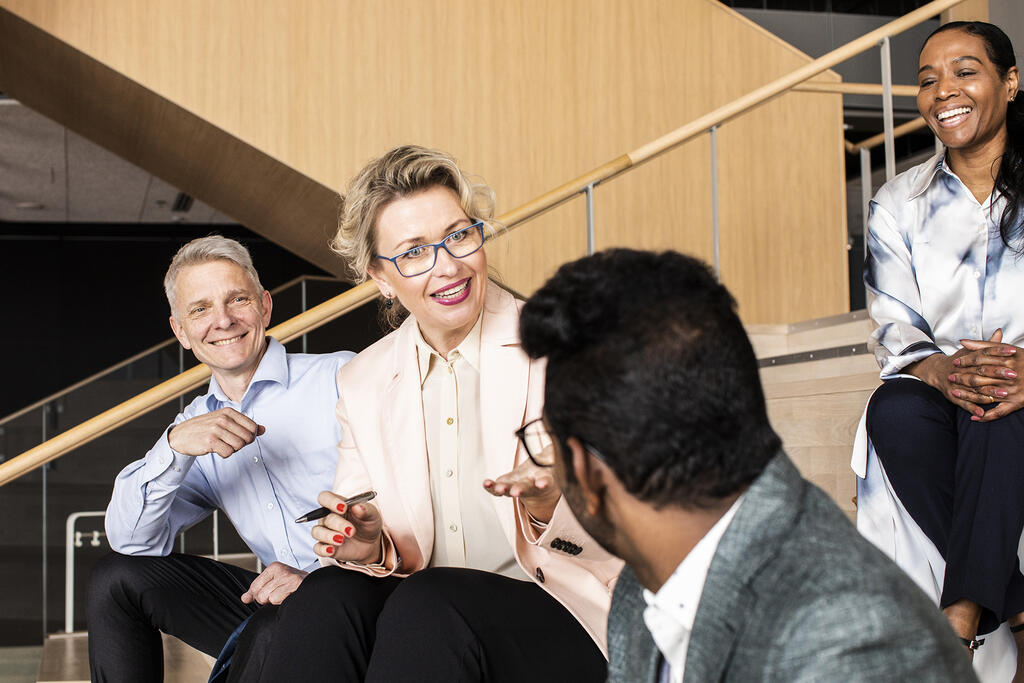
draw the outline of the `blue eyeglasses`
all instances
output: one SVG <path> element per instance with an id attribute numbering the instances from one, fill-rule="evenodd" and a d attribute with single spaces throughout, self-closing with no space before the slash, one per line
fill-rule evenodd
<path id="1" fill-rule="evenodd" d="M 419 245 L 392 257 L 377 254 L 376 258 L 392 262 L 402 277 L 413 277 L 430 271 L 436 263 L 438 249 L 442 248 L 454 258 L 465 258 L 480 249 L 485 241 L 483 221 L 479 221 L 471 225 L 450 234 L 438 243 Z"/>

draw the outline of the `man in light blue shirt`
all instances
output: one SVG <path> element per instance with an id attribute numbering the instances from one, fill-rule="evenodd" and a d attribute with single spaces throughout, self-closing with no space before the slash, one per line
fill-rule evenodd
<path id="1" fill-rule="evenodd" d="M 286 354 L 282 344 L 265 336 L 272 308 L 271 295 L 261 286 L 247 250 L 240 243 L 217 235 L 191 241 L 175 255 L 164 282 L 171 310 L 170 326 L 182 345 L 210 367 L 213 375 L 208 393 L 195 399 L 175 420 L 144 458 L 127 466 L 116 479 L 106 518 L 106 532 L 114 552 L 99 563 L 91 575 L 88 599 L 90 665 L 94 681 L 161 681 L 163 676 L 161 630 L 215 657 L 233 630 L 264 603 L 280 604 L 317 565 L 307 524 L 292 521 L 315 506 L 318 492 L 332 487 L 340 432 L 334 413 L 337 371 L 353 354 L 345 351 L 326 355 Z M 260 575 L 203 557 L 171 553 L 176 535 L 217 510 L 222 510 L 266 568 Z"/>

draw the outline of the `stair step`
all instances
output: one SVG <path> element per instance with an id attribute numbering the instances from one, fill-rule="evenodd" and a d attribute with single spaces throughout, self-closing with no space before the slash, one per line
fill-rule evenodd
<path id="1" fill-rule="evenodd" d="M 37 683 L 88 683 L 90 679 L 88 656 L 88 635 L 85 631 L 68 634 L 54 634 L 48 637 L 44 643 Z M 174 637 L 165 634 L 163 638 L 165 683 L 191 683 L 208 679 L 216 659 L 190 647 Z"/>
<path id="2" fill-rule="evenodd" d="M 845 345 L 855 345 L 865 343 L 870 333 L 874 328 L 874 324 L 867 315 L 864 309 L 847 313 L 790 324 L 774 325 L 747 325 L 745 328 L 755 350 L 755 354 L 759 359 Z"/>

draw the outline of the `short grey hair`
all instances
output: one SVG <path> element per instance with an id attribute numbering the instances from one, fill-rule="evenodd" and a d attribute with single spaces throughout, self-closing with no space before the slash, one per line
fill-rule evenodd
<path id="1" fill-rule="evenodd" d="M 207 263 L 219 260 L 224 260 L 235 264 L 242 268 L 255 286 L 258 292 L 262 293 L 263 289 L 249 253 L 245 246 L 235 240 L 218 235 L 212 235 L 195 239 L 184 245 L 173 257 L 164 279 L 164 289 L 172 314 L 177 318 L 175 306 L 175 285 L 177 277 L 183 268 Z"/>

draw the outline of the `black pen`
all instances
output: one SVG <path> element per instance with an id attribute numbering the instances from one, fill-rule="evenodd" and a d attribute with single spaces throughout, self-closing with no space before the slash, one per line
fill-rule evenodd
<path id="1" fill-rule="evenodd" d="M 295 520 L 297 524 L 320 519 L 334 511 L 324 507 L 320 507 L 304 514 Z M 371 490 L 363 493 L 358 494 L 346 500 L 346 505 L 349 506 L 367 502 L 375 498 L 376 492 Z"/>

